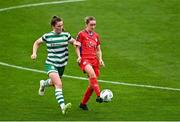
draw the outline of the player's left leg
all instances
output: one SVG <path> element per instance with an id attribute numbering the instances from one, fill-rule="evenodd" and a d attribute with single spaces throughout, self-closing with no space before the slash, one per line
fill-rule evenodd
<path id="1" fill-rule="evenodd" d="M 96 78 L 98 78 L 100 74 L 100 70 L 99 63 L 98 59 L 95 59 L 91 61 L 92 67 L 96 76 Z M 97 97 L 96 101 L 100 103 L 104 102 L 103 101 L 102 98 L 98 97 Z M 98 82 L 97 83 L 99 86 Z"/>
<path id="2" fill-rule="evenodd" d="M 89 77 L 89 82 L 91 86 L 95 92 L 97 97 L 96 101 L 100 103 L 104 102 L 103 101 L 101 97 L 100 99 L 100 89 L 97 79 L 95 72 L 93 68 L 90 64 L 87 64 L 85 67 L 86 74 L 87 72 Z"/>
<path id="3" fill-rule="evenodd" d="M 62 112 L 62 114 L 66 114 L 67 112 L 71 107 L 72 106 L 71 103 L 65 104 L 64 99 L 63 93 L 62 90 L 62 83 L 58 73 L 54 72 L 51 72 L 49 75 L 49 76 L 52 80 L 53 83 L 55 87 L 55 95 L 56 99 L 58 102 L 61 108 Z"/>
<path id="4" fill-rule="evenodd" d="M 57 68 L 60 79 L 61 83 L 61 87 L 60 87 L 62 90 L 62 83 L 61 79 L 63 75 L 65 69 L 65 65 L 64 67 L 55 67 Z M 65 104 L 64 108 L 62 110 L 62 114 L 67 114 L 67 113 L 71 107 L 73 105 L 70 103 L 66 103 L 68 104 Z"/>

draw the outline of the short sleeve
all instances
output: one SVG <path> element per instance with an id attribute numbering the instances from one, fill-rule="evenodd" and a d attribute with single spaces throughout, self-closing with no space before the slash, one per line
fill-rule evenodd
<path id="1" fill-rule="evenodd" d="M 82 43 L 82 34 L 83 33 L 79 32 L 76 39 L 78 42 Z"/>
<path id="2" fill-rule="evenodd" d="M 46 38 L 46 34 L 45 34 L 41 37 L 43 41 L 43 42 L 47 42 Z"/>
<path id="3" fill-rule="evenodd" d="M 68 42 L 69 40 L 70 42 L 72 38 L 70 34 L 70 33 L 67 33 Z"/>

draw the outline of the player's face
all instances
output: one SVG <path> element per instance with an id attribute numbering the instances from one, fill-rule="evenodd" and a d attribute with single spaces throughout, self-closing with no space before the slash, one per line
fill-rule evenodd
<path id="1" fill-rule="evenodd" d="M 89 22 L 86 26 L 89 31 L 94 31 L 96 26 L 96 21 L 94 20 L 93 20 L 89 21 Z"/>
<path id="2" fill-rule="evenodd" d="M 57 33 L 61 33 L 63 29 L 63 21 L 59 21 L 61 22 L 57 22 L 55 26 L 53 26 L 53 30 Z"/>

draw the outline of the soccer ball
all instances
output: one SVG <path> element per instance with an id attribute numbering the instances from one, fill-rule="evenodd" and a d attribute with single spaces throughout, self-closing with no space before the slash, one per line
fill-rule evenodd
<path id="1" fill-rule="evenodd" d="M 108 89 L 105 89 L 101 91 L 100 96 L 103 100 L 105 102 L 110 102 L 113 97 L 113 95 L 112 91 Z"/>

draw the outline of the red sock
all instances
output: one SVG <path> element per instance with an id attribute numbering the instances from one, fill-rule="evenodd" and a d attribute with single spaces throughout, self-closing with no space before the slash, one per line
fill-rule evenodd
<path id="1" fill-rule="evenodd" d="M 90 86 L 88 86 L 85 93 L 83 98 L 81 102 L 82 104 L 86 104 L 93 92 L 93 90 L 94 89 L 90 88 Z"/>
<path id="2" fill-rule="evenodd" d="M 96 96 L 100 96 L 100 89 L 98 83 L 97 78 L 89 78 L 90 84 L 94 91 L 95 91 L 96 95 Z"/>

